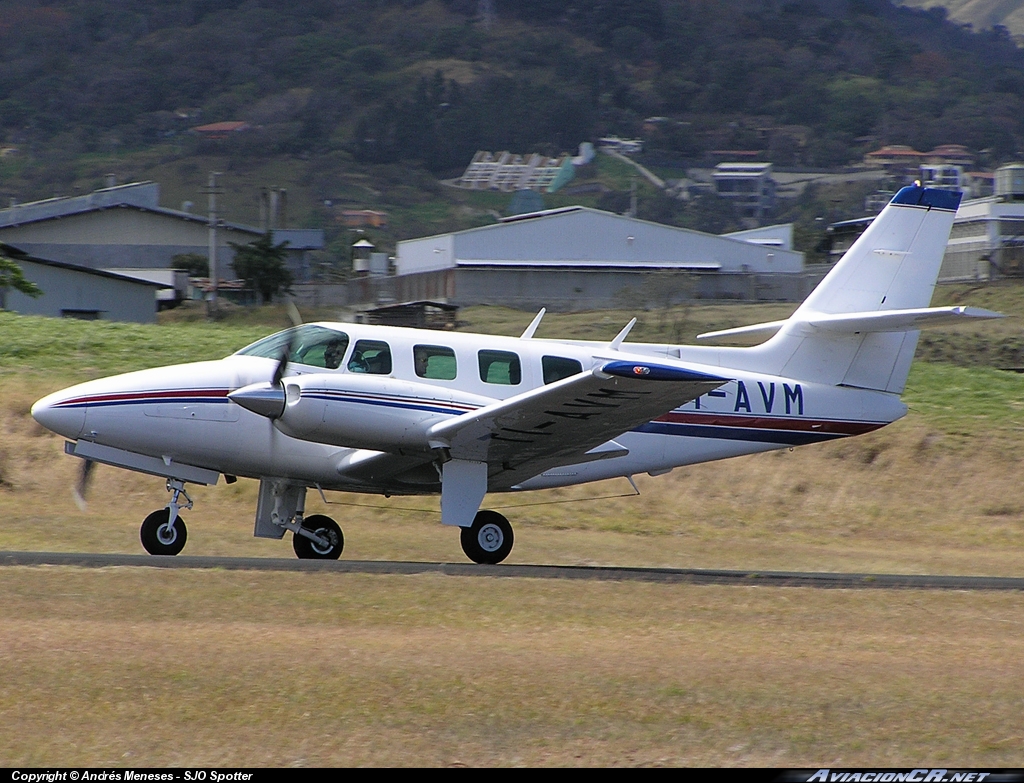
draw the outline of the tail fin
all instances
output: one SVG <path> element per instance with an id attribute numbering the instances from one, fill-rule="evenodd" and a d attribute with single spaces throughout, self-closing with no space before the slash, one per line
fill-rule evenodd
<path id="1" fill-rule="evenodd" d="M 929 308 L 948 238 L 961 197 L 961 193 L 913 186 L 902 188 L 791 317 L 783 322 L 743 328 L 748 332 L 777 328 L 776 336 L 750 351 L 744 364 L 747 368 L 803 380 L 899 393 L 903 391 L 921 327 L 965 318 L 998 317 L 996 313 L 970 308 Z"/>
<path id="2" fill-rule="evenodd" d="M 902 188 L 794 314 L 796 318 L 806 313 L 831 314 L 929 307 L 954 218 L 962 196 L 957 192 L 912 186 Z"/>

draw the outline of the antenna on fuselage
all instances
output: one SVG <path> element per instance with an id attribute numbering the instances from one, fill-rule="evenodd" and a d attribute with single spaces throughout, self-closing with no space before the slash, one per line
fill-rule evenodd
<path id="1" fill-rule="evenodd" d="M 618 351 L 621 345 L 638 320 L 634 316 L 609 344 L 609 350 Z"/>
<path id="2" fill-rule="evenodd" d="M 546 312 L 546 308 L 542 307 L 530 324 L 522 334 L 519 339 L 531 339 L 534 335 L 542 319 Z"/>

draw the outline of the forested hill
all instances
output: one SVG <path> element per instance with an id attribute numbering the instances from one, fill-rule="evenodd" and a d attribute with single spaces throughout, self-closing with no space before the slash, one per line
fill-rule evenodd
<path id="1" fill-rule="evenodd" d="M 179 138 L 191 126 L 223 120 L 247 120 L 254 128 L 238 141 L 248 156 L 315 155 L 342 150 L 361 163 L 418 162 L 436 175 L 461 170 L 476 149 L 572 151 L 579 142 L 606 134 L 637 135 L 646 116 L 669 117 L 652 146 L 693 160 L 709 149 L 763 149 L 776 160 L 822 166 L 848 163 L 884 141 L 923 147 L 958 142 L 1001 161 L 1024 149 L 1024 57 L 1004 30 L 974 31 L 947 21 L 942 8 L 925 12 L 882 0 L 493 0 L 494 17 L 480 19 L 477 0 L 130 0 L 0 0 L 0 130 L 6 142 L 42 159 L 57 149 L 63 156 L 144 148 Z"/>

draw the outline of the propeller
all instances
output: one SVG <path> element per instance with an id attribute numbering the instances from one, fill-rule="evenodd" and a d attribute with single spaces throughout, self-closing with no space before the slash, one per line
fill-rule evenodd
<path id="1" fill-rule="evenodd" d="M 287 368 L 291 355 L 295 348 L 295 341 L 297 332 L 293 331 L 288 344 L 282 352 L 272 378 L 272 385 L 276 386 L 280 386 L 284 374 Z M 300 313 L 292 300 L 288 300 L 285 307 L 286 312 L 293 327 L 297 328 L 303 324 Z"/>
<path id="2" fill-rule="evenodd" d="M 80 511 L 84 512 L 87 508 L 86 496 L 95 464 L 93 460 L 83 459 L 80 468 L 78 478 L 73 488 L 72 492 L 74 500 Z"/>
<path id="3" fill-rule="evenodd" d="M 253 384 L 229 393 L 228 398 L 243 407 L 260 415 L 273 419 L 280 417 L 284 412 L 286 401 L 285 391 L 282 381 L 292 355 L 295 350 L 298 333 L 297 327 L 302 326 L 302 319 L 293 302 L 289 301 L 286 305 L 286 310 L 294 328 L 287 344 L 282 350 L 270 382 L 262 384 Z"/>

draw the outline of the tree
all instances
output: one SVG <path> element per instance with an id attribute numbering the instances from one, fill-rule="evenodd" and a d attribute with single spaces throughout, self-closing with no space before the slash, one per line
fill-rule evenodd
<path id="1" fill-rule="evenodd" d="M 209 263 L 206 256 L 198 253 L 183 253 L 172 256 L 171 261 L 172 268 L 189 272 L 189 277 L 205 278 L 209 277 Z"/>
<path id="2" fill-rule="evenodd" d="M 275 295 L 281 292 L 290 293 L 293 276 L 287 267 L 285 259 L 288 242 L 283 242 L 277 245 L 273 244 L 271 232 L 268 232 L 259 238 L 245 245 L 229 242 L 235 253 L 232 264 L 237 275 L 247 283 L 250 287 L 259 292 L 263 304 L 269 303 Z"/>
<path id="3" fill-rule="evenodd" d="M 7 290 L 11 288 L 33 298 L 39 297 L 43 292 L 32 282 L 25 278 L 19 265 L 14 261 L 0 254 L 0 310 L 5 306 L 5 295 Z"/>

